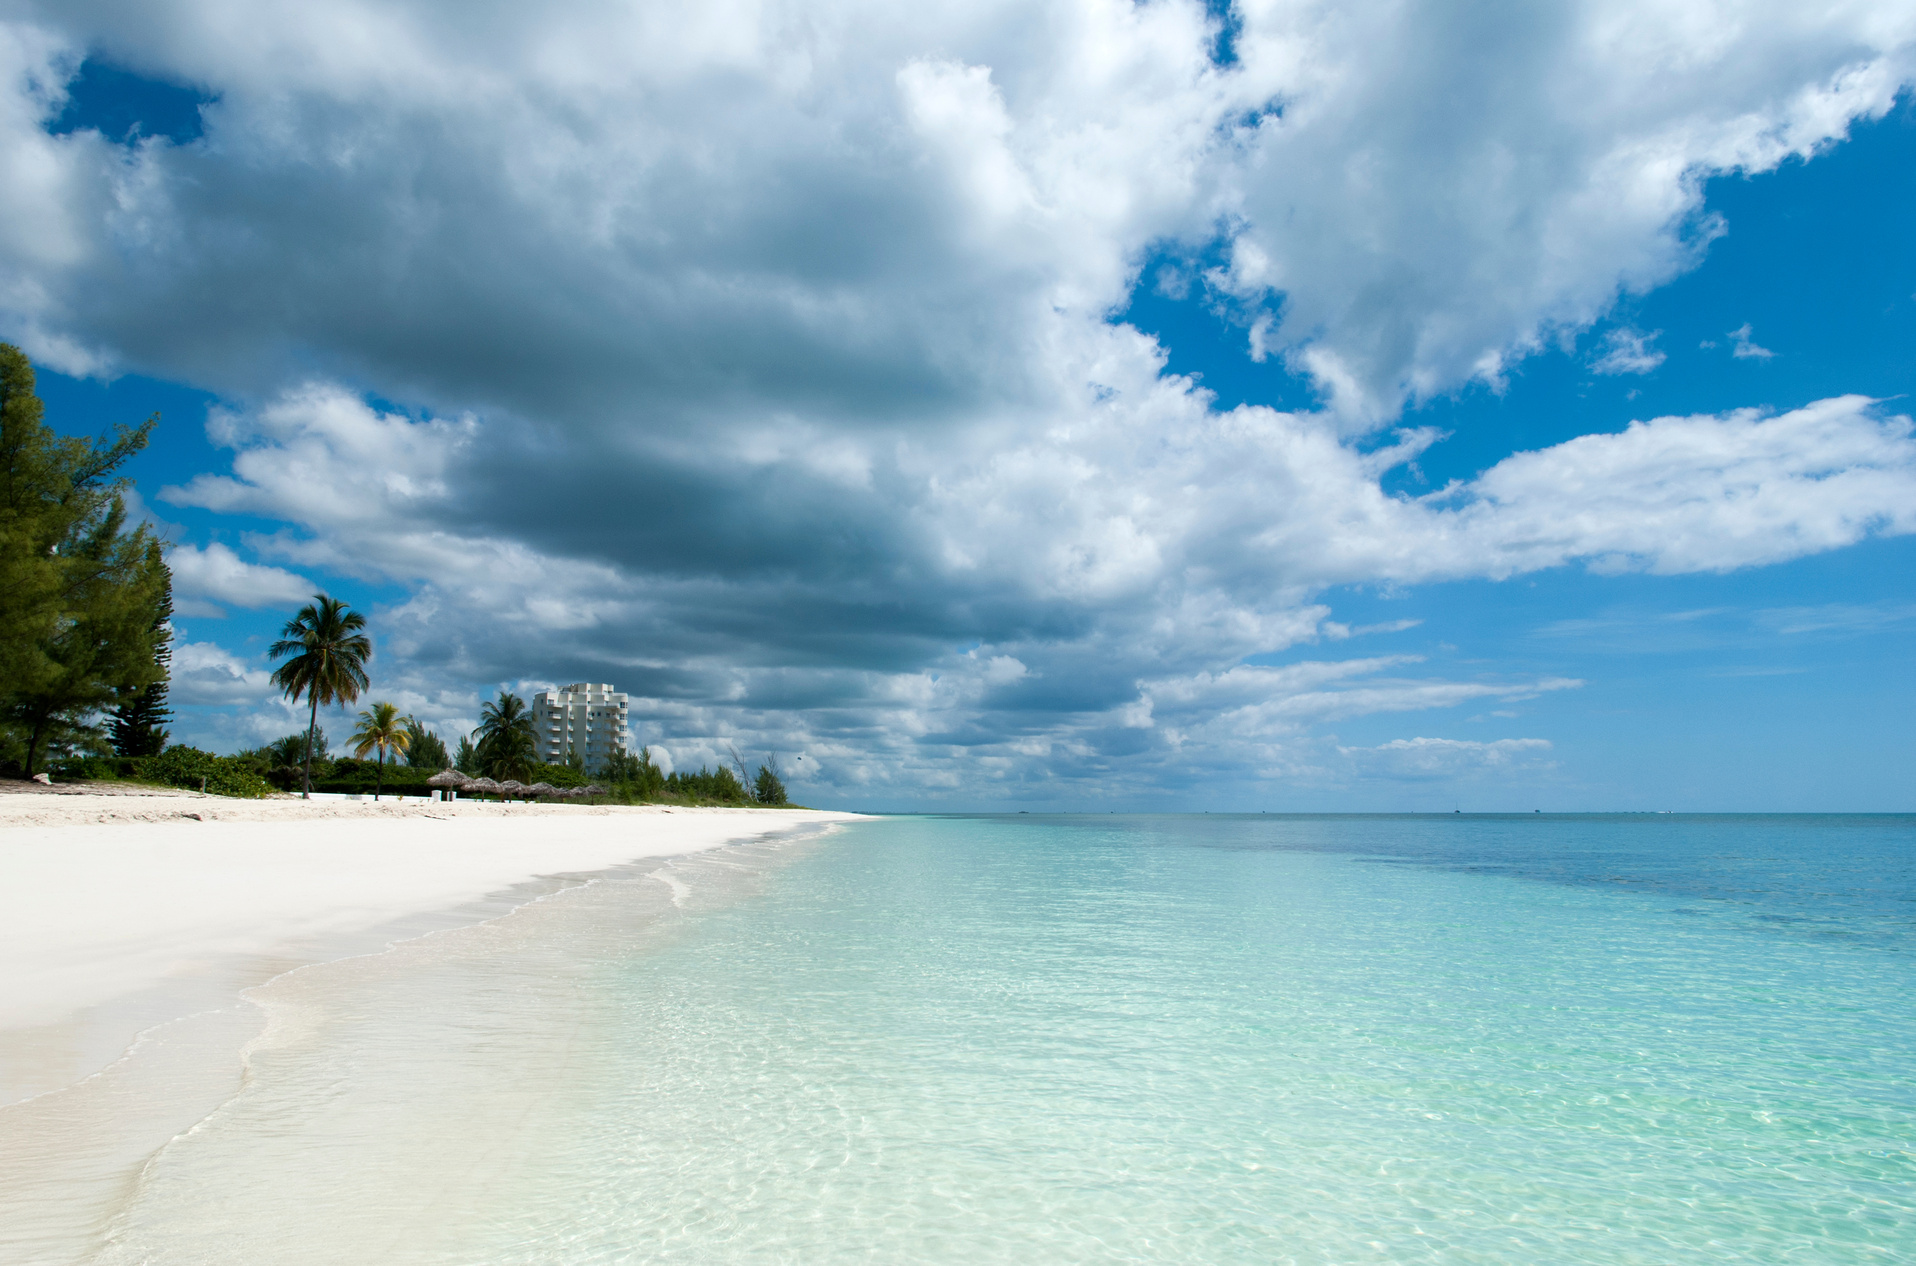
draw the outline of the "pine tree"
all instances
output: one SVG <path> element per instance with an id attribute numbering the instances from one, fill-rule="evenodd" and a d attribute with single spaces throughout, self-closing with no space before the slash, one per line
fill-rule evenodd
<path id="1" fill-rule="evenodd" d="M 169 580 L 159 542 L 143 525 L 128 530 L 123 494 L 130 482 L 115 473 L 147 443 L 158 416 L 99 442 L 56 435 L 44 422 L 30 362 L 16 347 L 0 343 L 0 596 L 0 721 L 7 747 L 29 776 L 48 752 L 104 749 L 98 710 L 133 697 L 161 675 L 155 648 L 158 612 Z"/>
<path id="2" fill-rule="evenodd" d="M 447 767 L 451 762 L 443 742 L 435 732 L 429 730 L 415 717 L 408 717 L 405 722 L 408 733 L 408 744 L 406 749 L 407 765 L 418 768 L 426 768 L 436 771 Z"/>
<path id="3" fill-rule="evenodd" d="M 754 785 L 754 797 L 758 803 L 766 805 L 783 805 L 788 803 L 787 792 L 778 771 L 776 755 L 768 757 L 768 763 L 760 765 Z"/>
<path id="4" fill-rule="evenodd" d="M 169 575 L 163 588 L 154 621 L 154 659 L 160 675 L 111 712 L 112 743 L 117 756 L 140 757 L 157 755 L 164 749 L 170 735 L 163 725 L 173 717 L 167 702 L 170 674 L 173 605 Z"/>

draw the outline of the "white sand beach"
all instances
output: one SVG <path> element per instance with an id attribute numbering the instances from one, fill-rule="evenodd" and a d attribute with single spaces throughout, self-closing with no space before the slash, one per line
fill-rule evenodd
<path id="1" fill-rule="evenodd" d="M 15 794 L 0 796 L 0 979 L 0 1105 L 89 1069 L 25 1069 L 16 1040 L 26 1031 L 43 1030 L 175 978 L 189 977 L 222 959 L 300 956 L 298 948 L 414 915 L 457 908 L 539 877 L 591 872 L 637 860 L 697 851 L 726 843 L 856 817 L 809 810 L 634 807 L 403 801 L 238 800 L 164 792 L 149 794 Z"/>
<path id="2" fill-rule="evenodd" d="M 240 993 L 303 965 L 378 951 L 393 942 L 493 918 L 600 871 L 779 833 L 824 828 L 859 815 L 815 811 L 371 801 L 234 800 L 184 793 L 60 789 L 0 794 L 0 1064 L 0 1262 L 75 1260 L 124 1181 L 151 1153 L 233 1092 L 241 1074 L 240 1048 L 257 1036 L 263 1017 Z"/>

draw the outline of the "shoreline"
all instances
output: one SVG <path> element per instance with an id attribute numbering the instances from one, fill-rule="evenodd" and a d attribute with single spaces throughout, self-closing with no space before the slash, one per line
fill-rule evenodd
<path id="1" fill-rule="evenodd" d="M 233 1099 L 250 1077 L 247 1055 L 276 1022 L 259 989 L 311 969 L 382 956 L 444 933 L 493 925 L 542 900 L 647 863 L 775 836 L 822 833 L 865 815 L 809 810 L 367 801 L 235 800 L 189 792 L 91 795 L 66 791 L 0 796 L 0 971 L 9 982 L 0 1008 L 0 1261 L 91 1261 L 125 1193 L 152 1158 Z"/>
<path id="2" fill-rule="evenodd" d="M 238 800 L 190 792 L 98 793 L 57 791 L 0 795 L 0 972 L 10 983 L 0 1001 L 0 1108 L 77 1083 L 119 1058 L 145 1030 L 226 1000 L 275 973 L 426 931 L 489 918 L 598 872 L 642 860 L 690 853 L 777 833 L 861 819 L 862 815 L 819 810 L 508 804 L 482 802 Z"/>

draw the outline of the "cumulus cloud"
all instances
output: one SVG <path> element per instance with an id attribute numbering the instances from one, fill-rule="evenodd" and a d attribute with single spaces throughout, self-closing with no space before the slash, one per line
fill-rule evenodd
<path id="1" fill-rule="evenodd" d="M 1105 373 L 1120 386 L 1086 402 L 1074 424 L 961 465 L 896 440 L 861 488 L 805 497 L 803 477 L 782 469 L 788 499 L 756 510 L 749 488 L 709 484 L 710 499 L 613 500 L 620 528 L 577 553 L 536 549 L 474 503 L 465 462 L 491 445 L 487 424 L 385 415 L 336 391 L 302 387 L 263 410 L 269 421 L 222 415 L 213 429 L 237 449 L 233 473 L 166 492 L 172 500 L 300 514 L 286 532 L 254 547 L 405 583 L 413 596 L 381 614 L 382 682 L 423 699 L 539 667 L 550 679 L 611 678 L 636 694 L 640 739 L 668 741 L 681 762 L 718 761 L 729 744 L 809 753 L 808 775 L 867 790 L 1042 771 L 1054 790 L 1122 764 L 1237 762 L 1245 744 L 1262 747 L 1257 767 L 1295 775 L 1308 728 L 1362 715 L 1510 699 L 1575 683 L 1399 679 L 1310 687 L 1310 674 L 1373 674 L 1407 661 L 1366 659 L 1288 671 L 1229 665 L 1301 644 L 1407 632 L 1414 619 L 1351 629 L 1308 596 L 1335 584 L 1511 575 L 1579 561 L 1597 570 L 1723 571 L 1916 528 L 1916 445 L 1909 421 L 1849 397 L 1770 417 L 1756 412 L 1655 419 L 1507 459 L 1476 479 L 1415 500 L 1383 493 L 1375 465 L 1311 417 L 1250 407 L 1216 415 L 1184 383 Z M 778 564 L 730 570 L 641 542 L 722 542 L 748 560 L 742 525 L 811 542 L 885 519 L 884 506 L 910 507 L 898 529 L 853 542 L 854 558 L 826 549 L 766 550 Z M 341 489 L 340 500 L 302 496 L 301 486 Z M 593 485 L 552 494 L 590 503 Z M 468 718 L 476 708 L 460 703 L 433 715 Z"/>
<path id="2" fill-rule="evenodd" d="M 1229 263 L 1212 273 L 1213 284 L 1262 315 L 1255 339 L 1313 376 L 1353 426 L 1389 421 L 1404 398 L 1428 398 L 1470 378 L 1496 383 L 1511 362 L 1596 319 L 1622 292 L 1641 293 L 1688 269 L 1723 226 L 1702 207 L 1702 182 L 1714 171 L 1762 171 L 1843 137 L 1852 118 L 1883 114 L 1909 78 L 1916 17 L 1906 6 L 1618 3 L 1486 6 L 1322 4 L 1261 0 L 1236 5 L 1244 24 L 1236 42 L 1251 79 L 1265 73 L 1272 106 L 1233 131 L 1232 159 L 1219 175 L 1220 210 L 1232 226 Z"/>
<path id="3" fill-rule="evenodd" d="M 220 617 L 225 614 L 217 603 L 253 608 L 303 601 L 315 592 L 315 586 L 303 577 L 279 568 L 249 563 L 223 543 L 214 542 L 202 548 L 187 544 L 175 545 L 166 556 L 173 580 L 176 610 L 180 615 Z"/>
<path id="4" fill-rule="evenodd" d="M 1211 285 L 1264 316 L 1259 339 L 1312 373 L 1348 418 L 1387 421 L 1396 401 L 1482 377 L 1690 265 L 1717 229 L 1700 204 L 1707 174 L 1762 170 L 1841 138 L 1854 118 L 1882 114 L 1909 77 L 1916 17 L 1900 6 L 1598 4 L 1451 6 L 1249 0 L 1236 6 L 1235 63 L 1214 64 L 1216 24 L 1195 1 L 887 6 L 858 0 L 625 8 L 584 0 L 529 9 L 411 0 L 379 8 L 320 3 L 234 21 L 217 0 L 68 0 L 16 6 L 0 68 L 15 85 L 0 125 L 17 179 L 1 254 L 17 280 L 10 319 L 49 361 L 163 367 L 230 390 L 276 384 L 297 363 L 375 379 L 388 397 L 570 420 L 632 418 L 682 434 L 765 407 L 815 425 L 1043 404 L 1057 314 L 1092 320 L 1121 302 L 1147 245 L 1227 243 Z M 213 93 L 202 142 L 124 147 L 94 133 L 44 134 L 85 49 Z"/>
<path id="5" fill-rule="evenodd" d="M 212 642 L 180 642 L 173 650 L 169 698 L 177 704 L 217 706 L 262 704 L 275 693 L 267 668 L 249 664 Z"/>
<path id="6" fill-rule="evenodd" d="M 1388 495 L 1378 481 L 1439 438 L 1419 429 L 1354 446 L 1411 401 L 1486 379 L 1694 263 L 1721 228 L 1700 202 L 1705 178 L 1811 154 L 1887 108 L 1910 73 L 1916 14 L 1891 6 L 1443 5 L 1242 0 L 1231 64 L 1214 60 L 1218 22 L 1195 0 L 889 6 L 864 0 L 747 0 L 731 5 L 316 3 L 233 16 L 220 0 L 67 0 L 13 5 L 0 33 L 0 324 L 39 358 L 76 374 L 134 369 L 211 388 L 234 403 L 208 425 L 233 462 L 163 492 L 169 503 L 284 524 L 224 547 L 178 554 L 208 605 L 322 572 L 404 585 L 410 596 L 379 612 L 381 682 L 453 722 L 487 682 L 615 678 L 644 699 L 643 732 L 694 765 L 731 742 L 803 750 L 843 786 L 934 780 L 954 765 L 1030 786 L 1223 742 L 1207 715 L 1262 729 L 1266 768 L 1286 767 L 1299 726 L 1548 686 L 1395 678 L 1371 655 L 1365 685 L 1304 687 L 1241 661 L 1305 644 L 1407 631 L 1409 621 L 1350 629 L 1320 599 L 1328 587 L 1508 575 L 1570 563 L 1674 573 L 1755 565 L 1910 528 L 1916 467 L 1908 422 L 1852 397 L 1795 411 L 1660 418 L 1524 455 L 1425 499 Z M 1150 337 L 1114 324 L 1146 261 L 1163 256 L 1243 321 L 1249 344 L 1315 378 L 1323 411 L 1219 410 Z M 84 54 L 203 90 L 204 137 L 187 143 L 46 132 Z M 1636 373 L 1661 354 L 1631 331 L 1597 362 Z"/>
<path id="7" fill-rule="evenodd" d="M 1507 458 L 1471 484 L 1434 494 L 1433 501 L 1469 498 L 1455 513 L 1479 546 L 1491 545 L 1497 560 L 1485 570 L 1501 576 L 1582 556 L 1601 571 L 1644 570 L 1664 574 L 1732 569 L 1784 560 L 1853 543 L 1871 535 L 1916 532 L 1916 505 L 1905 499 L 1916 486 L 1916 445 L 1907 416 L 1879 416 L 1864 398 L 1844 396 L 1770 418 L 1757 411 L 1633 422 L 1622 434 L 1583 436 L 1554 447 Z"/>

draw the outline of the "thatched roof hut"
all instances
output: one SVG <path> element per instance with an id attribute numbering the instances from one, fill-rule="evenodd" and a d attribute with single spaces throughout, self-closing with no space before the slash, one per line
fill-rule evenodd
<path id="1" fill-rule="evenodd" d="M 436 789 L 454 789 L 462 787 L 470 781 L 468 775 L 450 767 L 426 779 L 427 786 Z"/>

